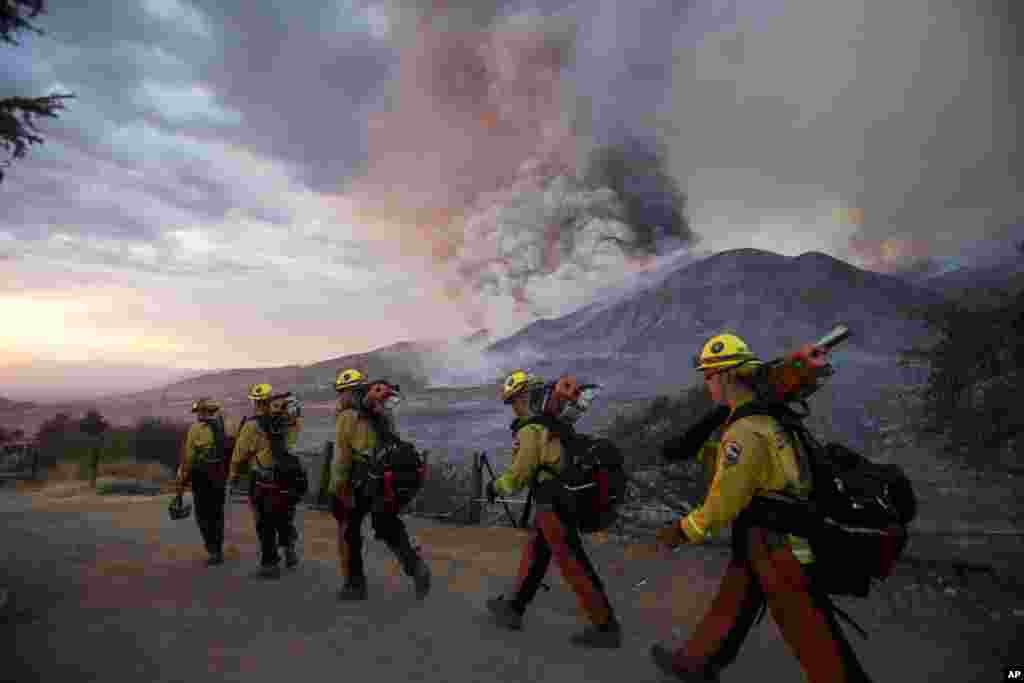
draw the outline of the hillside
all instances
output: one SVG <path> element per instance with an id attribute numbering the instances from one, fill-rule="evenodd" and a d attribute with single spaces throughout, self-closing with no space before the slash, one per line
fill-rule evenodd
<path id="1" fill-rule="evenodd" d="M 596 303 L 560 319 L 539 321 L 488 348 L 492 352 L 507 353 L 540 348 L 565 353 L 620 353 L 628 356 L 670 352 L 691 355 L 704 339 L 722 329 L 738 330 L 756 348 L 780 350 L 786 340 L 812 339 L 839 321 L 847 323 L 856 334 L 852 345 L 866 351 L 892 352 L 895 341 L 919 337 L 923 329 L 909 317 L 913 307 L 940 301 L 942 295 L 892 276 L 862 270 L 829 256 L 813 252 L 792 258 L 752 248 L 723 252 L 678 269 L 659 282 L 611 305 Z"/>

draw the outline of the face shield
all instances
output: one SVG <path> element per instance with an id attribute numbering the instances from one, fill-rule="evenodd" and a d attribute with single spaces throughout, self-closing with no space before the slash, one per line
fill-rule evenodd
<path id="1" fill-rule="evenodd" d="M 402 402 L 399 386 L 384 382 L 375 382 L 368 390 L 364 399 L 364 405 L 369 409 L 383 415 L 392 415 Z"/>
<path id="2" fill-rule="evenodd" d="M 588 411 L 594 400 L 601 391 L 601 386 L 594 384 L 586 384 L 579 387 L 579 392 L 575 399 L 565 401 L 559 416 L 559 419 L 569 423 L 575 423 Z"/>

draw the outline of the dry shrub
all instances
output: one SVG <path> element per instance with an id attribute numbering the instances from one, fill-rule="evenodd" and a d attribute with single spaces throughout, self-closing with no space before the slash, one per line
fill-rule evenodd
<path id="1" fill-rule="evenodd" d="M 168 466 L 155 462 L 140 463 L 136 461 L 122 461 L 124 462 L 101 463 L 99 469 L 99 477 L 115 479 L 129 479 L 153 482 L 165 482 L 174 479 L 174 473 Z"/>

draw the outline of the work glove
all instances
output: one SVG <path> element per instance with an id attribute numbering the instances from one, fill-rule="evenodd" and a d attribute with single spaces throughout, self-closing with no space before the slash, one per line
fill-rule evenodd
<path id="1" fill-rule="evenodd" d="M 688 542 L 680 526 L 680 520 L 676 520 L 666 525 L 657 530 L 656 535 L 658 545 L 664 547 L 673 548 Z"/>
<path id="2" fill-rule="evenodd" d="M 493 504 L 497 498 L 498 494 L 494 485 L 493 480 L 487 483 L 485 489 L 485 493 L 487 500 L 489 504 Z"/>

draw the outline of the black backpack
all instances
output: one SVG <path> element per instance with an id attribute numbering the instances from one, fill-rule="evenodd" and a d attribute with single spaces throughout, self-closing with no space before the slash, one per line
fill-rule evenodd
<path id="1" fill-rule="evenodd" d="M 274 462 L 272 478 L 281 487 L 288 489 L 291 494 L 298 498 L 304 497 L 309 489 L 308 476 L 300 459 L 287 448 L 286 435 L 282 428 L 271 428 L 270 419 L 264 419 L 261 415 L 260 425 L 269 439 Z"/>
<path id="2" fill-rule="evenodd" d="M 214 445 L 211 453 L 206 456 L 203 464 L 210 465 L 223 465 L 231 458 L 231 453 L 227 451 L 225 428 L 224 421 L 220 415 L 215 418 L 202 420 L 201 422 L 209 427 L 213 435 Z"/>
<path id="3" fill-rule="evenodd" d="M 376 493 L 384 503 L 392 506 L 395 511 L 400 511 L 408 505 L 422 489 L 425 480 L 426 466 L 425 459 L 412 443 L 394 437 L 387 440 L 378 452 L 369 476 L 378 482 Z"/>
<path id="4" fill-rule="evenodd" d="M 815 555 L 816 579 L 826 592 L 835 595 L 866 597 L 874 583 L 889 577 L 908 542 L 908 525 L 916 518 L 917 502 L 912 485 L 901 466 L 876 463 L 839 443 L 820 443 L 802 421 L 807 416 L 782 405 L 756 402 L 739 407 L 732 417 L 732 422 L 750 415 L 767 414 L 777 419 L 785 430 L 794 436 L 805 454 L 810 467 L 813 489 L 809 500 L 803 501 L 773 494 L 757 496 L 740 518 L 758 525 L 807 538 Z"/>
<path id="5" fill-rule="evenodd" d="M 516 427 L 521 428 L 530 424 L 541 424 L 560 440 L 565 458 L 560 471 L 556 472 L 550 468 L 541 466 L 555 475 L 573 514 L 579 530 L 584 533 L 592 533 L 608 529 L 618 518 L 618 506 L 624 502 L 627 492 L 628 476 L 624 467 L 624 459 L 620 450 L 611 440 L 577 433 L 571 425 L 552 417 L 544 415 L 528 418 Z"/>

